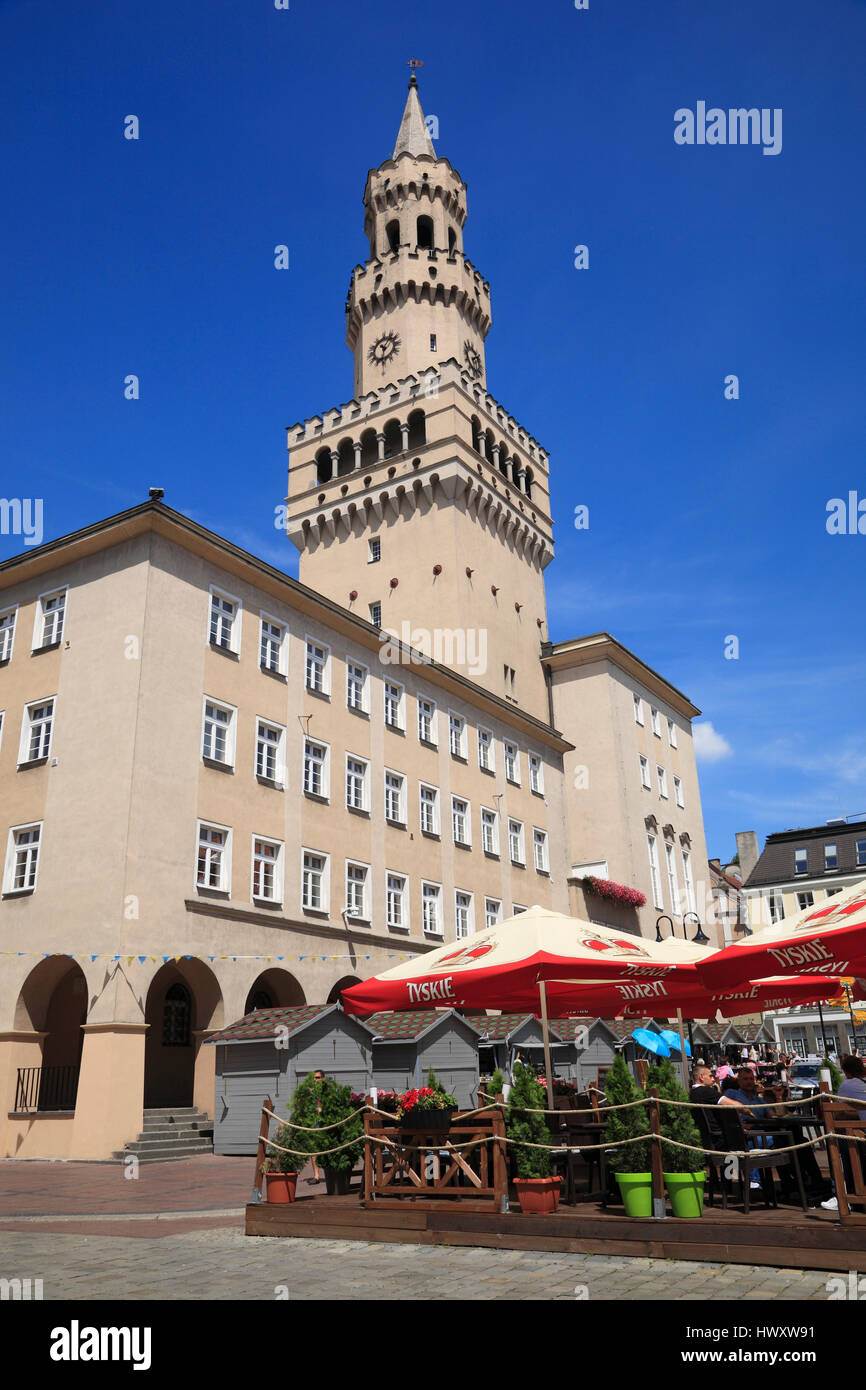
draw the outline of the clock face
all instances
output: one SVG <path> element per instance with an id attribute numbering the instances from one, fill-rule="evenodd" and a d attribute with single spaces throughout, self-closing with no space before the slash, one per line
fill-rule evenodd
<path id="1" fill-rule="evenodd" d="M 398 354 L 400 346 L 399 336 L 394 332 L 390 331 L 382 334 L 374 341 L 368 351 L 368 362 L 381 367 L 383 372 L 390 361 Z"/>
<path id="2" fill-rule="evenodd" d="M 464 344 L 464 358 L 471 374 L 477 379 L 481 377 L 482 373 L 482 360 L 479 353 L 467 339 Z"/>

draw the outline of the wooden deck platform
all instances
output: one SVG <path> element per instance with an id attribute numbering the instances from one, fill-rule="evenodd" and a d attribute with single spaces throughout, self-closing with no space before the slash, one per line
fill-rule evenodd
<path id="1" fill-rule="evenodd" d="M 842 1226 L 832 1213 L 818 1209 L 805 1214 L 799 1208 L 755 1209 L 746 1217 L 741 1210 L 706 1209 L 701 1219 L 631 1219 L 615 1208 L 606 1211 L 592 1203 L 562 1208 L 551 1216 L 529 1216 L 516 1211 L 503 1215 L 466 1209 L 465 1202 L 439 1203 L 433 1211 L 405 1202 L 396 1207 L 364 1209 L 359 1193 L 341 1197 L 320 1195 L 301 1197 L 292 1205 L 247 1205 L 244 1224 L 247 1235 L 426 1244 L 467 1245 L 513 1249 L 634 1256 L 802 1268 L 866 1272 L 866 1217 Z"/>

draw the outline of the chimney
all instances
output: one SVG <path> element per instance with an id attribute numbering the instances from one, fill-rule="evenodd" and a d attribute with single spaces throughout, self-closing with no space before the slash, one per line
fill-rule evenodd
<path id="1" fill-rule="evenodd" d="M 736 833 L 736 841 L 739 860 L 739 866 L 743 883 L 747 881 L 758 861 L 759 853 L 757 837 L 754 831 Z"/>

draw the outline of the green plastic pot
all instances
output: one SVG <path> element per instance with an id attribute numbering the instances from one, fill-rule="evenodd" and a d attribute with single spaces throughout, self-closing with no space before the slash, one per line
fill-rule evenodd
<path id="1" fill-rule="evenodd" d="M 626 1214 L 632 1217 L 651 1217 L 653 1213 L 652 1208 L 652 1172 L 626 1173 L 617 1172 L 615 1176 L 618 1183 Z"/>
<path id="2" fill-rule="evenodd" d="M 683 1218 L 701 1218 L 703 1209 L 704 1185 L 707 1176 L 704 1171 L 681 1173 L 663 1173 L 663 1177 L 671 1203 L 673 1216 Z"/>

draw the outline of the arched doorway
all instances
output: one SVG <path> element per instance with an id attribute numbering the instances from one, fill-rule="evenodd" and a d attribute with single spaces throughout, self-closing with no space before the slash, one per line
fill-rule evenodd
<path id="1" fill-rule="evenodd" d="M 306 1001 L 304 992 L 298 981 L 288 972 L 279 968 L 272 968 L 261 973 L 253 983 L 248 993 L 244 1010 L 245 1014 L 257 1009 L 303 1005 Z"/>
<path id="2" fill-rule="evenodd" d="M 200 960 L 192 959 L 164 964 L 155 974 L 148 990 L 145 1013 L 148 1029 L 145 1041 L 144 1105 L 145 1109 L 187 1107 L 194 1105 L 197 1066 L 200 1062 L 201 1033 L 222 1024 L 222 995 L 214 973 Z"/>
<path id="3" fill-rule="evenodd" d="M 342 978 L 335 984 L 329 993 L 327 1003 L 331 1004 L 339 1002 L 342 991 L 354 985 L 361 983 L 359 978 L 351 975 Z"/>
<path id="4" fill-rule="evenodd" d="M 21 1068 L 16 1079 L 15 1109 L 49 1111 L 73 1111 L 75 1107 L 84 1036 L 82 1026 L 86 1021 L 88 1010 L 87 982 L 81 968 L 69 956 L 53 956 L 42 961 L 30 972 L 19 993 L 15 1015 L 15 1030 L 45 1033 L 40 1049 L 40 1064 Z"/>

